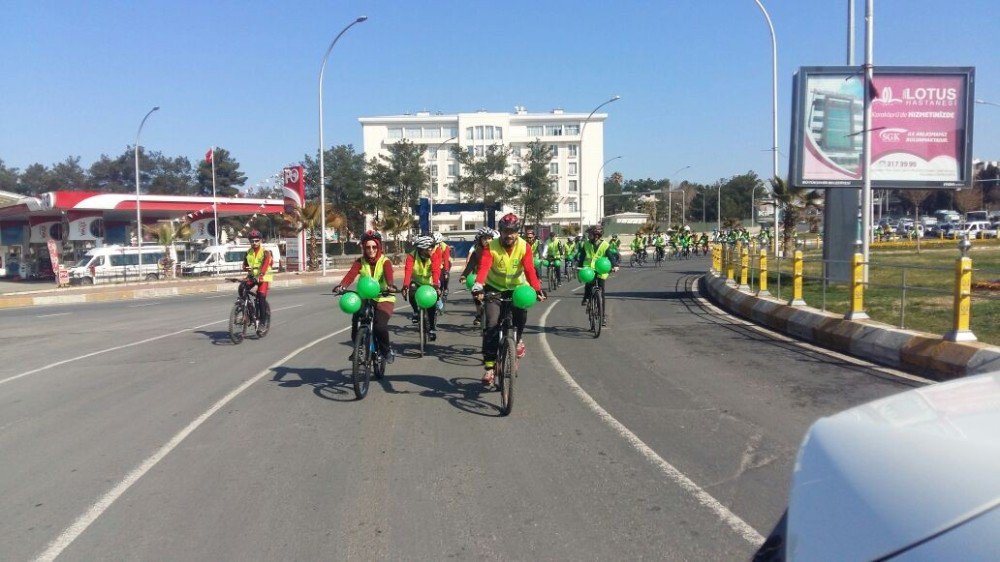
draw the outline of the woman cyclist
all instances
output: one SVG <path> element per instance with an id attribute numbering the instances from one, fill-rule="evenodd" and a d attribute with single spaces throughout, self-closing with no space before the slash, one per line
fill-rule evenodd
<path id="1" fill-rule="evenodd" d="M 342 294 L 345 288 L 351 285 L 358 275 L 370 277 L 378 281 L 381 291 L 395 292 L 396 288 L 393 284 L 393 271 L 391 261 L 383 254 L 381 234 L 376 231 L 369 230 L 360 238 L 364 256 L 357 259 L 338 285 L 333 288 L 333 293 Z M 390 345 L 388 325 L 394 309 L 395 295 L 375 297 L 374 334 L 376 345 L 388 364 L 395 358 Z M 360 315 L 360 311 L 355 313 L 352 318 L 351 341 L 354 342 L 357 334 Z M 353 351 L 348 360 L 353 361 Z"/>
<path id="2" fill-rule="evenodd" d="M 498 237 L 498 233 L 487 227 L 481 227 L 476 232 L 475 239 L 475 243 L 468 256 L 466 266 L 460 278 L 460 284 L 464 285 L 469 275 L 473 275 L 478 272 L 478 268 L 482 254 L 487 251 L 490 243 L 495 237 Z M 480 299 L 473 298 L 476 309 L 476 314 L 473 322 L 473 326 L 480 326 L 482 313 L 483 304 Z"/>
<path id="3" fill-rule="evenodd" d="M 434 240 L 431 236 L 422 235 L 416 237 L 413 242 L 414 250 L 408 254 L 406 258 L 402 291 L 403 298 L 409 300 L 414 315 L 411 321 L 415 324 L 419 322 L 419 314 L 415 297 L 416 288 L 421 285 L 432 285 L 440 297 L 440 276 L 441 272 L 440 253 L 433 252 Z M 432 306 L 426 310 L 428 321 L 427 340 L 436 341 L 436 319 L 437 307 Z"/>

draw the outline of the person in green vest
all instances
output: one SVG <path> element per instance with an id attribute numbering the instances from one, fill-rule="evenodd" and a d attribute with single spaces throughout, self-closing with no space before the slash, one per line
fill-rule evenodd
<path id="1" fill-rule="evenodd" d="M 537 239 L 535 230 L 531 228 L 525 228 L 524 238 L 534 257 L 541 257 L 540 248 L 540 241 Z"/>
<path id="2" fill-rule="evenodd" d="M 641 256 L 644 260 L 646 253 L 646 251 L 643 237 L 641 233 L 637 231 L 633 240 L 631 243 L 630 247 L 634 254 Z"/>
<path id="3" fill-rule="evenodd" d="M 518 236 L 521 226 L 521 220 L 511 212 L 499 220 L 500 237 L 491 241 L 487 251 L 483 253 L 472 292 L 482 300 L 484 293 L 499 293 L 508 298 L 518 286 L 527 283 L 535 290 L 539 300 L 545 299 L 533 262 L 534 257 L 527 242 Z M 489 300 L 485 304 L 485 326 L 482 347 L 485 370 L 481 381 L 484 386 L 492 386 L 495 376 L 495 366 L 499 345 L 498 341 L 501 306 L 499 301 Z M 522 337 L 527 318 L 527 310 L 514 307 L 512 313 L 516 342 L 516 356 L 521 359 L 527 353 Z"/>
<path id="4" fill-rule="evenodd" d="M 617 267 L 621 261 L 620 250 L 621 241 L 619 238 L 618 234 L 613 234 L 609 243 L 610 245 L 609 252 L 611 261 L 613 265 Z"/>
<path id="5" fill-rule="evenodd" d="M 413 249 L 407 256 L 404 268 L 404 276 L 403 285 L 401 290 L 403 298 L 410 302 L 413 312 L 412 323 L 419 324 L 419 312 L 415 297 L 416 289 L 422 285 L 432 285 L 440 298 L 441 292 L 440 284 L 441 266 L 441 257 L 439 253 L 433 252 L 434 240 L 430 235 L 420 235 L 413 240 Z M 426 309 L 428 323 L 427 336 L 428 341 L 436 341 L 436 320 L 437 306 Z"/>
<path id="6" fill-rule="evenodd" d="M 558 241 L 554 233 L 550 231 L 547 242 L 542 246 L 541 257 L 546 263 L 547 267 L 551 267 L 555 269 L 557 285 L 560 285 L 562 281 L 562 267 L 556 267 L 554 262 L 557 260 L 566 260 L 566 250 L 565 245 Z"/>
<path id="7" fill-rule="evenodd" d="M 663 233 L 656 231 L 654 236 L 653 243 L 655 250 L 657 258 L 661 261 L 665 258 L 666 239 Z"/>
<path id="8" fill-rule="evenodd" d="M 390 260 L 383 254 L 381 233 L 369 229 L 360 239 L 363 254 L 352 265 L 339 284 L 333 287 L 333 293 L 342 294 L 355 280 L 359 276 L 375 278 L 383 292 L 393 292 L 397 290 L 393 283 L 393 269 Z M 391 349 L 388 325 L 394 310 L 395 295 L 385 295 L 375 298 L 374 336 L 377 349 L 387 363 L 392 363 L 395 356 Z M 355 342 L 361 312 L 359 311 L 352 316 L 351 341 Z M 353 350 L 347 361 L 354 361 Z"/>
<path id="9" fill-rule="evenodd" d="M 587 232 L 588 240 L 584 244 L 577 262 L 578 267 L 587 267 L 594 268 L 598 259 L 606 256 L 610 246 L 609 242 L 603 239 L 603 226 L 599 224 L 590 227 Z M 602 289 L 602 309 L 604 313 L 602 320 L 602 327 L 607 325 L 606 309 L 604 305 L 604 292 L 606 288 L 606 283 L 609 273 L 596 275 L 594 280 L 586 284 L 583 299 L 581 304 L 586 306 L 591 296 L 595 283 Z M 614 266 L 612 271 L 617 272 L 618 268 Z"/>
<path id="10" fill-rule="evenodd" d="M 244 291 L 250 290 L 256 283 L 258 287 L 257 298 L 259 308 L 258 315 L 259 326 L 264 327 L 269 325 L 270 315 L 270 308 L 266 298 L 270 283 L 273 279 L 273 258 L 270 251 L 262 247 L 262 235 L 259 230 L 253 229 L 247 235 L 252 247 L 246 252 L 242 269 L 247 272 L 247 278 L 240 284 L 239 293 L 242 298 Z M 258 328 L 258 332 L 262 333 L 265 329 Z"/>

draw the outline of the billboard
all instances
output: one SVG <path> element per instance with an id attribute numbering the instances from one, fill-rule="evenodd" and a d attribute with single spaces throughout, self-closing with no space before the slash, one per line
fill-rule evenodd
<path id="1" fill-rule="evenodd" d="M 966 187 L 971 185 L 972 121 L 974 90 L 974 67 L 881 67 L 874 70 L 873 86 L 870 178 L 874 188 Z M 792 151 L 789 175 L 791 184 L 800 187 L 861 187 L 864 105 L 864 75 L 855 67 L 802 67 L 796 75 L 793 88 Z"/>

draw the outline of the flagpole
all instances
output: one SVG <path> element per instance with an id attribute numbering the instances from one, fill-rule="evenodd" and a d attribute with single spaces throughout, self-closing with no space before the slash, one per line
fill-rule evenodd
<path id="1" fill-rule="evenodd" d="M 219 246 L 219 229 L 220 227 L 218 219 L 217 208 L 216 183 L 216 169 L 214 155 L 214 146 L 210 148 L 212 171 L 212 181 L 213 191 L 212 195 L 213 199 L 213 206 L 214 234 L 214 245 Z M 216 273 L 218 273 L 218 259 L 215 260 L 216 268 Z"/>

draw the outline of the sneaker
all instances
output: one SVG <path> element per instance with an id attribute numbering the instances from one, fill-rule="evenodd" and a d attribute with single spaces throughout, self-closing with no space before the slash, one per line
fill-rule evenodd
<path id="1" fill-rule="evenodd" d="M 413 314 L 411 318 L 411 323 L 414 324 L 418 324 L 419 322 L 419 317 L 417 314 Z"/>
<path id="2" fill-rule="evenodd" d="M 584 298 L 581 302 L 581 306 L 585 306 L 588 304 L 589 300 L 590 299 Z"/>
<path id="3" fill-rule="evenodd" d="M 481 322 L 479 318 L 477 316 L 473 321 L 473 325 L 474 327 L 478 327 L 481 326 Z"/>
<path id="4" fill-rule="evenodd" d="M 391 348 L 388 353 L 385 357 L 385 363 L 387 364 L 391 364 L 393 363 L 395 359 L 395 354 L 394 352 Z"/>
<path id="5" fill-rule="evenodd" d="M 491 367 L 486 369 L 482 377 L 481 381 L 484 386 L 492 386 L 494 382 L 495 376 L 495 369 Z"/>
<path id="6" fill-rule="evenodd" d="M 602 327 L 606 327 L 608 325 L 606 316 L 605 318 L 604 316 L 601 323 Z"/>
<path id="7" fill-rule="evenodd" d="M 349 355 L 348 360 L 349 362 L 353 362 L 355 355 L 353 352 Z"/>
<path id="8" fill-rule="evenodd" d="M 427 335 L 428 341 L 436 341 L 436 330 L 430 329 L 432 330 L 428 330 Z"/>
<path id="9" fill-rule="evenodd" d="M 524 341 L 518 341 L 516 347 L 516 356 L 518 359 L 523 358 L 526 354 L 526 347 Z"/>

